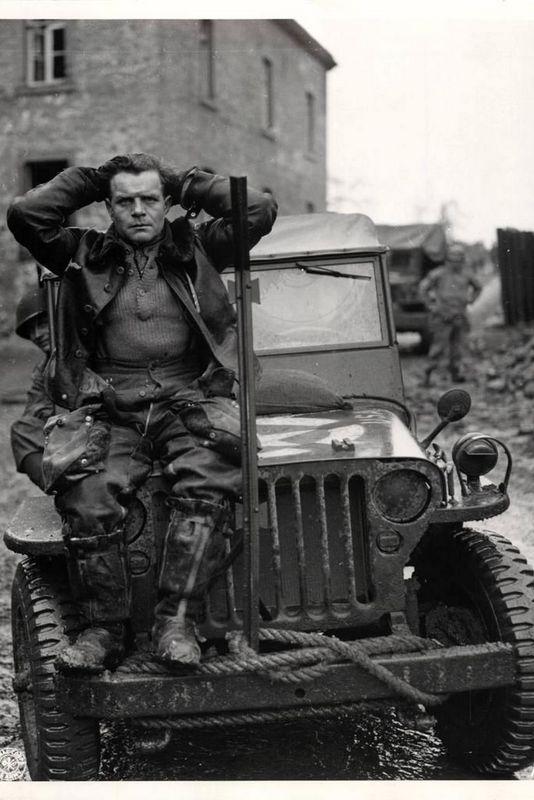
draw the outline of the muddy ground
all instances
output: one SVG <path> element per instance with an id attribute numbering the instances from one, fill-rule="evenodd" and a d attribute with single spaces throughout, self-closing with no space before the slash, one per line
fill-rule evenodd
<path id="1" fill-rule="evenodd" d="M 356 721 L 342 718 L 326 722 L 184 735 L 170 753 L 142 758 L 135 754 L 131 735 L 118 725 L 105 730 L 101 780 L 166 779 L 184 780 L 391 779 L 468 779 L 472 777 L 449 762 L 438 739 L 433 734 L 408 731 L 391 708 L 380 714 L 365 714 Z M 511 509 L 500 517 L 481 526 L 494 529 L 516 542 L 534 564 L 534 493 L 530 490 L 534 472 L 534 435 L 518 435 L 521 410 L 511 397 L 496 397 L 487 390 L 481 354 L 507 342 L 507 331 L 495 328 L 485 331 L 470 362 L 466 387 L 473 397 L 472 410 L 466 419 L 450 427 L 438 440 L 448 446 L 461 434 L 469 430 L 489 432 L 505 440 L 512 450 L 515 462 L 510 489 Z M 0 357 L 0 514 L 2 531 L 20 502 L 32 489 L 26 478 L 15 473 L 9 446 L 9 426 L 22 410 L 21 401 L 36 352 L 31 346 L 22 346 L 11 340 L 4 343 Z M 12 670 L 9 619 L 10 585 L 17 558 L 3 547 L 0 551 L 0 746 L 22 747 L 16 702 L 11 686 Z M 429 390 L 420 387 L 424 358 L 413 353 L 409 340 L 403 344 L 402 355 L 407 402 L 416 412 L 420 437 L 426 435 L 437 422 L 435 404 L 442 390 L 449 388 L 445 379 Z M 531 779 L 533 770 L 525 770 L 518 778 Z"/>

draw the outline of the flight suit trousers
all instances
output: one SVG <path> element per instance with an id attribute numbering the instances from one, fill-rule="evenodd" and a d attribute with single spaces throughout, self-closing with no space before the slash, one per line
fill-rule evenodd
<path id="1" fill-rule="evenodd" d="M 164 401 L 153 403 L 146 409 L 132 413 L 128 424 L 118 425 L 105 418 L 92 421 L 93 428 L 106 428 L 107 437 L 106 452 L 103 458 L 94 464 L 95 470 L 82 475 L 76 480 L 75 465 L 71 468 L 66 485 L 56 496 L 56 505 L 73 536 L 109 534 L 124 519 L 129 501 L 137 489 L 151 473 L 154 461 L 158 461 L 169 481 L 169 504 L 182 499 L 219 503 L 223 498 L 235 498 L 241 491 L 241 469 L 213 446 L 212 439 L 205 439 L 191 433 L 175 410 Z M 83 454 L 78 460 L 82 469 L 91 469 L 91 464 L 81 465 Z M 199 401 L 190 392 L 188 402 Z M 208 438 L 213 429 L 206 432 Z"/>
<path id="2" fill-rule="evenodd" d="M 59 415 L 47 425 L 47 441 L 44 459 L 44 471 L 49 491 L 56 491 L 56 506 L 62 517 L 71 586 L 91 624 L 129 617 L 128 576 L 125 572 L 126 554 L 120 531 L 135 491 L 149 476 L 156 461 L 168 480 L 168 502 L 172 509 L 160 578 L 161 598 L 155 613 L 171 614 L 181 597 L 179 587 L 192 559 L 192 542 L 181 543 L 185 531 L 203 531 L 210 520 L 210 542 L 198 580 L 188 593 L 198 597 L 223 554 L 221 539 L 228 527 L 227 502 L 241 493 L 241 478 L 239 436 L 239 407 L 231 397 L 206 397 L 195 379 L 177 390 L 172 368 L 156 367 L 138 371 L 120 370 L 116 365 L 104 375 L 113 389 L 106 402 Z M 195 523 L 190 527 L 187 519 L 177 531 L 175 521 L 185 515 Z M 166 596 L 168 584 L 176 588 L 172 597 Z M 178 558 L 182 564 L 171 563 Z"/>

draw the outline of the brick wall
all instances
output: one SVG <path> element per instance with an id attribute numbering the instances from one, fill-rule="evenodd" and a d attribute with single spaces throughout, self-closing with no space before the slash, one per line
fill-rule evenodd
<path id="1" fill-rule="evenodd" d="M 224 173 L 247 174 L 252 185 L 271 188 L 279 201 L 281 213 L 303 213 L 312 205 L 317 211 L 324 210 L 326 195 L 325 135 L 326 65 L 297 41 L 284 26 L 268 20 L 222 20 L 213 22 L 215 96 L 206 102 L 199 20 L 134 21 L 130 20 L 67 20 L 68 77 L 63 85 L 34 89 L 25 86 L 25 24 L 19 20 L 0 20 L 0 244 L 3 256 L 0 266 L 0 332 L 10 329 L 13 305 L 25 282 L 34 277 L 34 265 L 21 263 L 20 250 L 5 227 L 5 211 L 12 197 L 26 188 L 25 163 L 49 159 L 66 159 L 73 164 L 97 165 L 113 155 L 127 151 L 154 152 L 181 168 L 197 163 Z M 265 129 L 265 87 L 263 58 L 271 61 L 274 97 L 272 129 Z M 315 97 L 316 129 L 314 153 L 307 152 L 306 91 Z M 104 207 L 92 207 L 78 213 L 77 224 L 107 226 Z"/>

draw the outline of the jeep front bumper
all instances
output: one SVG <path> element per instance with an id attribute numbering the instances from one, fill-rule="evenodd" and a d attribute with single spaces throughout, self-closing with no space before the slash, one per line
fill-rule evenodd
<path id="1" fill-rule="evenodd" d="M 331 706 L 376 700 L 404 702 L 379 680 L 354 663 L 331 664 L 327 674 L 323 679 L 297 684 L 281 683 L 255 673 L 224 675 L 190 674 L 186 675 L 116 672 L 98 676 L 56 675 L 57 703 L 61 709 L 75 716 L 114 720 L 132 719 L 139 722 L 153 718 L 187 717 L 253 711 L 284 710 Z M 415 653 L 380 656 L 375 661 L 415 688 L 438 695 L 501 687 L 513 684 L 515 677 L 515 658 L 512 646 L 504 643 L 487 643 L 477 645 L 446 647 Z"/>

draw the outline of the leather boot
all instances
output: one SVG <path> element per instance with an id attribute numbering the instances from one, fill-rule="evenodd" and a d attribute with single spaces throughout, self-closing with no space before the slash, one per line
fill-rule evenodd
<path id="1" fill-rule="evenodd" d="M 98 674 L 107 669 L 112 669 L 117 666 L 124 657 L 125 649 L 124 645 L 125 633 L 124 625 L 120 623 L 89 627 L 81 632 L 74 643 L 59 653 L 56 659 L 56 666 L 59 671 L 64 672 L 78 671 Z"/>
<path id="2" fill-rule="evenodd" d="M 196 636 L 195 625 L 191 617 L 181 614 L 175 618 L 163 617 L 157 618 L 152 631 L 155 653 L 158 660 L 171 665 L 178 665 L 186 667 L 195 667 L 200 663 L 201 655 L 201 649 Z"/>
<path id="3" fill-rule="evenodd" d="M 195 626 L 209 582 L 224 558 L 224 538 L 228 516 L 227 506 L 203 501 L 182 500 L 173 508 L 165 537 L 158 587 L 159 598 L 155 611 L 155 621 L 152 631 L 154 649 L 157 659 L 173 666 L 194 667 L 200 663 L 201 651 L 195 632 Z"/>
<path id="4" fill-rule="evenodd" d="M 80 671 L 99 673 L 120 663 L 125 651 L 125 621 L 129 618 L 130 606 L 130 591 L 126 549 L 122 529 L 107 535 L 66 538 L 67 568 L 71 590 L 83 615 L 86 626 L 73 643 L 57 655 L 56 666 L 59 671 Z"/>

